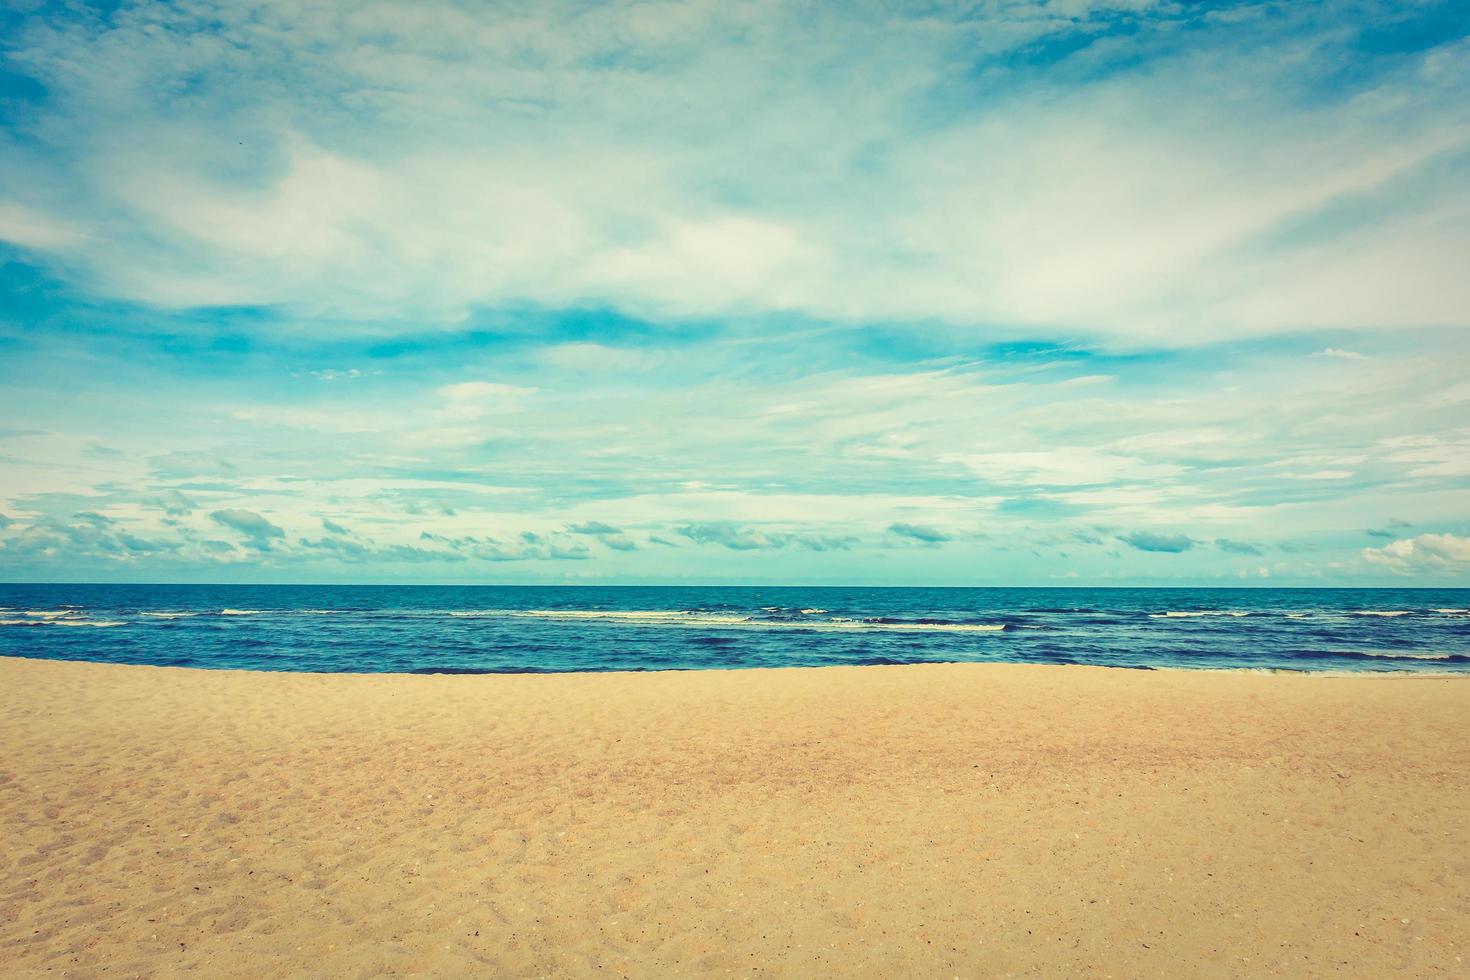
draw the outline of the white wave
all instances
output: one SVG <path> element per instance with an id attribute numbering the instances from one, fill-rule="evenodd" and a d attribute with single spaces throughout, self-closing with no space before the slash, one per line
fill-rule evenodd
<path id="1" fill-rule="evenodd" d="M 299 611 L 306 615 L 327 615 L 336 614 L 340 610 L 332 609 L 304 609 Z"/>
<path id="2" fill-rule="evenodd" d="M 41 619 L 52 620 L 77 615 L 74 609 L 65 609 L 61 610 L 27 611 L 22 614 L 25 616 Z"/>
<path id="3" fill-rule="evenodd" d="M 78 619 L 60 619 L 51 621 L 51 625 L 66 627 L 113 627 L 127 625 L 127 621 L 94 620 Z"/>
<path id="4" fill-rule="evenodd" d="M 239 616 L 254 615 L 262 613 L 262 610 L 252 609 L 244 609 L 224 608 L 220 610 L 220 615 L 227 616 Z"/>
<path id="5" fill-rule="evenodd" d="M 47 625 L 49 621 L 45 620 L 31 619 L 0 619 L 0 625 L 11 626 L 40 626 Z"/>
<path id="6" fill-rule="evenodd" d="M 617 623 L 697 627 L 738 628 L 756 630 L 775 630 L 790 629 L 832 631 L 988 633 L 1005 631 L 1007 624 L 959 623 L 882 623 L 857 619 L 836 619 L 766 620 L 735 614 L 722 614 L 685 610 L 477 610 L 473 611 L 449 611 L 448 615 L 458 618 L 522 618 L 542 620 Z"/>
<path id="7" fill-rule="evenodd" d="M 677 610 L 600 611 L 596 610 L 475 610 L 471 611 L 450 611 L 448 615 L 458 618 L 526 618 L 579 621 L 635 622 L 655 624 L 738 625 L 756 622 L 745 616 L 724 616 Z"/>
<path id="8" fill-rule="evenodd" d="M 1432 611 L 1441 614 L 1449 615 L 1464 614 L 1470 614 L 1470 609 L 1458 608 L 1437 608 Z"/>
<path id="9" fill-rule="evenodd" d="M 1398 610 L 1385 611 L 1373 610 L 1361 610 L 1352 612 L 1354 615 L 1387 618 L 1392 618 L 1410 615 L 1410 611 Z"/>
<path id="10" fill-rule="evenodd" d="M 655 610 L 611 611 L 557 610 L 527 610 L 510 613 L 510 615 L 531 618 L 567 619 L 574 620 L 603 620 L 637 622 L 707 625 L 733 625 L 761 623 L 744 616 L 711 614 L 680 610 L 663 611 Z"/>
<path id="11" fill-rule="evenodd" d="M 819 608 L 804 608 L 799 610 L 800 613 L 804 615 L 816 615 L 828 613 L 828 610 Z"/>
<path id="12" fill-rule="evenodd" d="M 1203 611 L 1171 611 L 1149 614 L 1150 618 L 1191 618 L 1215 616 L 1244 617 L 1249 616 L 1250 612 L 1242 611 L 1220 610 L 1205 610 Z"/>
<path id="13" fill-rule="evenodd" d="M 173 619 L 193 617 L 199 614 L 192 612 L 171 612 L 167 611 L 157 612 L 150 611 L 148 612 L 142 612 L 141 615 L 146 617 L 164 619 Z"/>
<path id="14" fill-rule="evenodd" d="M 1429 661 L 1441 661 L 1450 659 L 1455 654 L 1447 653 L 1410 653 L 1395 651 L 1354 651 L 1361 655 L 1375 658 L 1420 660 Z"/>

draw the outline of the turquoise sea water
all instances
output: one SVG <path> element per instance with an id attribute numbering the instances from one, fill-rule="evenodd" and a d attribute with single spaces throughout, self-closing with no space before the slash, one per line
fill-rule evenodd
<path id="1" fill-rule="evenodd" d="M 340 672 L 530 672 L 689 669 L 976 661 L 1241 669 L 1470 672 L 1470 589 L 1403 590 L 1029 589 L 821 588 L 0 585 L 0 655 L 213 668 Z"/>

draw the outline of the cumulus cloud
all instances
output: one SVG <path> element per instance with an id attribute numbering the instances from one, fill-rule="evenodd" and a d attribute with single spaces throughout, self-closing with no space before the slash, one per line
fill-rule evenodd
<path id="1" fill-rule="evenodd" d="M 745 527 L 729 522 L 702 522 L 677 528 L 677 533 L 698 544 L 712 544 L 738 551 L 772 550 L 793 547 L 814 551 L 845 550 L 857 542 L 854 537 L 816 535 L 785 532 L 771 532 Z"/>
<path id="2" fill-rule="evenodd" d="M 349 540 L 337 536 L 313 540 L 302 539 L 299 544 L 306 552 L 329 556 L 349 564 L 372 563 L 396 564 L 400 563 L 461 562 L 466 560 L 465 556 L 453 551 L 420 548 L 401 544 L 380 545 L 375 543 Z"/>
<path id="3" fill-rule="evenodd" d="M 1262 553 L 1259 547 L 1251 543 L 1222 538 L 1215 540 L 1216 546 L 1221 550 L 1229 553 L 1245 555 L 1258 555 Z"/>
<path id="4" fill-rule="evenodd" d="M 1422 534 L 1416 537 L 1400 539 L 1382 547 L 1364 549 L 1361 556 L 1368 561 L 1402 571 L 1418 569 L 1438 569 L 1457 568 L 1470 562 L 1470 537 L 1463 537 L 1448 533 L 1436 534 Z"/>
<path id="5" fill-rule="evenodd" d="M 733 550 L 754 550 L 785 547 L 785 537 L 781 535 L 770 535 L 726 522 L 705 522 L 677 528 L 678 533 L 699 544 L 717 544 Z"/>
<path id="6" fill-rule="evenodd" d="M 894 523 L 889 526 L 888 531 L 892 534 L 930 544 L 936 544 L 951 540 L 952 535 L 931 526 L 905 523 Z"/>
<path id="7" fill-rule="evenodd" d="M 248 548 L 217 539 L 201 538 L 193 527 L 174 526 L 171 539 L 147 539 L 123 530 L 114 523 L 103 525 L 81 519 L 70 523 L 46 518 L 1 541 L 0 548 L 9 558 L 47 565 L 104 562 L 135 564 L 142 560 L 157 561 L 162 569 L 196 568 L 248 563 L 267 568 L 287 568 L 326 562 L 383 568 L 412 564 L 587 560 L 591 555 L 587 547 L 552 534 L 524 533 L 508 539 L 477 535 L 447 536 L 422 531 L 417 542 L 381 541 L 357 535 L 345 536 L 329 528 L 327 537 L 288 539 L 281 528 L 253 511 L 221 510 L 209 515 L 214 523 L 242 533 Z"/>
<path id="8" fill-rule="evenodd" d="M 569 525 L 567 530 L 570 534 L 593 537 L 606 547 L 618 552 L 631 552 L 637 550 L 637 544 L 617 527 L 598 521 L 593 520 Z"/>
<path id="9" fill-rule="evenodd" d="M 192 500 L 182 493 L 175 489 L 170 489 L 153 501 L 155 505 L 161 507 L 168 516 L 175 517 L 187 516 L 193 513 L 196 505 Z"/>
<path id="10" fill-rule="evenodd" d="M 1118 536 L 1119 540 L 1139 551 L 1165 553 L 1181 553 L 1191 550 L 1195 543 L 1194 539 L 1181 534 L 1169 534 L 1144 531 L 1136 531 Z"/>
<path id="11" fill-rule="evenodd" d="M 351 533 L 345 527 L 327 518 L 322 518 L 321 521 L 325 530 L 334 535 L 341 536 L 349 535 Z"/>
<path id="12" fill-rule="evenodd" d="M 508 541 L 489 536 L 471 535 L 451 536 L 425 532 L 420 535 L 421 540 L 434 543 L 458 559 L 469 559 L 494 562 L 514 562 L 531 560 L 578 561 L 591 559 L 591 552 L 583 543 L 527 531 Z"/>
<path id="13" fill-rule="evenodd" d="M 70 563 L 102 560 L 106 561 L 131 562 L 140 558 L 174 550 L 177 543 L 147 539 L 115 526 L 115 522 L 100 522 L 84 519 L 73 523 L 51 518 L 43 518 L 30 524 L 0 543 L 0 552 L 11 559 Z"/>
<path id="14" fill-rule="evenodd" d="M 256 547 L 267 551 L 273 539 L 282 539 L 286 536 L 284 530 L 256 512 L 240 509 L 225 509 L 212 512 L 210 517 L 215 523 L 239 532 Z"/>
<path id="15" fill-rule="evenodd" d="M 619 528 L 597 521 L 589 521 L 570 525 L 568 531 L 574 534 L 596 536 L 616 535 L 622 533 Z"/>

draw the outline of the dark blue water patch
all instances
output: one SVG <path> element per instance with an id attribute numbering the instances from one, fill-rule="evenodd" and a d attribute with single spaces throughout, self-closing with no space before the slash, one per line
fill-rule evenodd
<path id="1" fill-rule="evenodd" d="M 1362 652 L 1347 650 L 1300 650 L 1288 654 L 1294 659 L 1319 660 L 1346 660 L 1388 662 L 1402 663 L 1409 662 L 1431 664 L 1463 664 L 1470 663 L 1470 655 L 1458 654 L 1413 654 L 1370 652 Z"/>
<path id="2" fill-rule="evenodd" d="M 1077 663 L 1115 667 L 1470 672 L 1470 590 L 937 589 L 255 586 L 56 586 L 0 586 L 0 654 L 56 659 L 292 671 L 522 673 L 961 662 Z"/>

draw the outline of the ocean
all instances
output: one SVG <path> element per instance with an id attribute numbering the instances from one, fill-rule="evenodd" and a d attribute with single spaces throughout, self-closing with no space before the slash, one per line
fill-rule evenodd
<path id="1" fill-rule="evenodd" d="M 71 585 L 0 585 L 0 655 L 165 666 L 327 672 L 497 673 L 791 667 L 949 662 L 997 662 L 1258 670 L 1470 672 L 1470 589 L 1066 589 L 942 588 Z"/>

